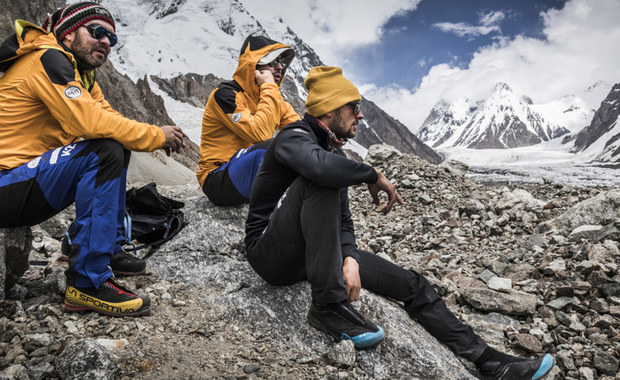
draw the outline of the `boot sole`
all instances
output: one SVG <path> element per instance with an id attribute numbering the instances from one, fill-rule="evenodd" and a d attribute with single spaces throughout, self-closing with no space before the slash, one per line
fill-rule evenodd
<path id="1" fill-rule="evenodd" d="M 142 275 L 146 273 L 146 270 L 144 270 L 140 272 L 129 272 L 117 271 L 113 269 L 112 268 L 112 273 L 113 271 L 114 275 L 121 276 L 135 276 Z"/>
<path id="2" fill-rule="evenodd" d="M 67 312 L 77 313 L 96 312 L 105 315 L 115 317 L 135 317 L 147 315 L 150 315 L 150 305 L 145 308 L 132 313 L 121 314 L 111 313 L 98 309 L 85 306 L 81 305 L 76 305 L 65 302 L 64 305 L 64 310 Z"/>

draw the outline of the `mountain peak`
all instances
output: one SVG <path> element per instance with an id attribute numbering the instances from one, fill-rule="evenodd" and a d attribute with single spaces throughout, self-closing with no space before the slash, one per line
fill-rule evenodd
<path id="1" fill-rule="evenodd" d="M 527 146 L 550 140 L 569 132 L 566 128 L 548 122 L 537 112 L 533 108 L 533 102 L 529 97 L 516 95 L 509 85 L 503 82 L 498 82 L 495 86 L 493 93 L 486 99 L 476 104 L 462 100 L 449 106 L 442 103 L 437 105 L 427 119 L 418 133 L 421 140 L 435 147 L 459 146 L 477 149 L 500 149 Z"/>

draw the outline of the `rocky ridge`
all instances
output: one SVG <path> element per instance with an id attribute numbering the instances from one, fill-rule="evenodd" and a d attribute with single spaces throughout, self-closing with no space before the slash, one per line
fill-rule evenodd
<path id="1" fill-rule="evenodd" d="M 126 284 L 152 296 L 153 315 L 137 319 L 110 318 L 94 314 L 67 314 L 61 311 L 65 264 L 57 238 L 73 214 L 69 211 L 32 230 L 31 267 L 8 288 L 0 312 L 0 378 L 42 379 L 47 378 L 73 378 L 82 360 L 97 360 L 106 373 L 97 378 L 219 378 L 225 379 L 286 378 L 370 379 L 375 378 L 464 379 L 478 377 L 471 363 L 454 356 L 404 313 L 397 304 L 365 291 L 357 308 L 386 329 L 387 339 L 376 349 L 356 352 L 346 343 L 335 344 L 331 339 L 307 326 L 305 318 L 309 302 L 309 286 L 305 283 L 280 288 L 267 285 L 251 269 L 244 258 L 243 227 L 247 207 L 223 208 L 211 205 L 194 185 L 160 187 L 165 194 L 186 201 L 188 228 L 148 259 L 150 275 L 123 279 Z M 352 187 L 350 195 L 359 246 L 426 275 L 458 317 L 472 326 L 490 345 L 525 357 L 553 353 L 558 361 L 550 379 L 619 379 L 620 343 L 620 192 L 616 189 L 571 187 L 555 184 L 533 186 L 494 186 L 478 184 L 458 173 L 467 168 L 452 161 L 436 167 L 412 155 L 400 155 L 390 147 L 372 148 L 368 159 L 394 181 L 405 202 L 384 218 L 371 203 L 364 186 Z M 66 353 L 69 349 L 85 354 L 84 359 Z"/>
<path id="2" fill-rule="evenodd" d="M 599 152 L 594 161 L 605 162 L 620 162 L 620 127 L 617 122 L 620 111 L 620 83 L 617 83 L 611 90 L 607 96 L 601 103 L 600 107 L 595 113 L 589 126 L 586 127 L 575 136 L 575 141 L 571 152 L 580 152 L 586 150 L 594 146 Z"/>

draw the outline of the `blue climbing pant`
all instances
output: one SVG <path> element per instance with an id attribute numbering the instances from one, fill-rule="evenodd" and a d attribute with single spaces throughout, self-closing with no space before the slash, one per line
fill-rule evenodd
<path id="1" fill-rule="evenodd" d="M 273 139 L 270 139 L 240 150 L 235 153 L 230 160 L 213 171 L 207 177 L 203 185 L 203 191 L 210 201 L 217 205 L 226 206 L 237 206 L 249 202 L 252 186 L 265 152 Z"/>
<path id="2" fill-rule="evenodd" d="M 77 142 L 51 150 L 23 165 L 13 169 L 0 171 L 0 227 L 13 227 L 37 224 L 53 216 L 74 202 L 76 210 L 75 229 L 75 236 L 72 243 L 67 274 L 67 284 L 78 287 L 97 287 L 113 275 L 109 265 L 112 254 L 121 250 L 123 239 L 123 220 L 125 209 L 126 174 L 131 152 L 124 149 L 118 142 L 108 139 L 97 139 Z"/>

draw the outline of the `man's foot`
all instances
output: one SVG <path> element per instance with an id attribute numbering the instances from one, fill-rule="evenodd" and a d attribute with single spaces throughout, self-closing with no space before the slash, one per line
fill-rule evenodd
<path id="1" fill-rule="evenodd" d="M 508 363 L 503 363 L 499 361 L 487 361 L 480 366 L 480 372 L 484 379 L 495 380 L 536 380 L 541 379 L 550 372 L 554 365 L 554 359 L 551 355 L 547 354 L 540 358 Z"/>
<path id="2" fill-rule="evenodd" d="M 129 276 L 143 274 L 145 271 L 146 265 L 146 261 L 137 257 L 126 252 L 121 250 L 113 255 L 110 260 L 110 266 L 112 270 L 115 275 Z"/>
<path id="3" fill-rule="evenodd" d="M 66 287 L 64 309 L 69 312 L 92 311 L 112 316 L 138 316 L 150 314 L 150 300 L 148 296 L 144 295 L 139 295 L 121 285 L 112 278 L 108 278 L 98 289 L 93 287 L 89 288 L 79 288 L 69 285 Z"/>
<path id="4" fill-rule="evenodd" d="M 345 340 L 351 340 L 354 344 L 355 348 L 361 349 L 374 347 L 382 341 L 385 335 L 382 328 L 368 321 L 355 310 L 348 300 L 340 303 L 326 305 L 321 307 L 312 302 L 308 315 L 308 323 L 315 328 L 332 336 L 338 341 Z"/>

